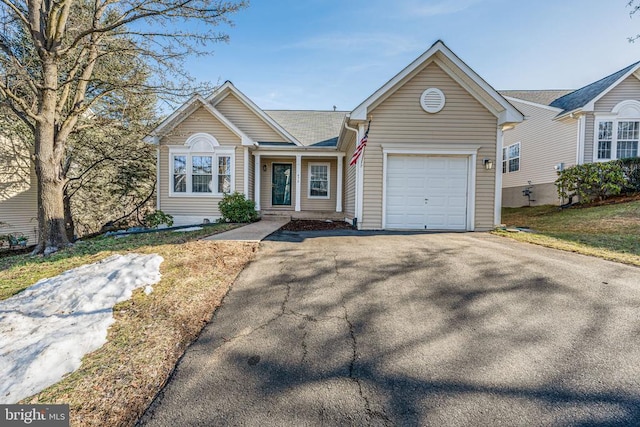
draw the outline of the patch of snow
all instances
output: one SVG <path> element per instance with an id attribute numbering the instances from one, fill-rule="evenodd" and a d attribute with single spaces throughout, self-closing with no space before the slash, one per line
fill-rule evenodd
<path id="1" fill-rule="evenodd" d="M 112 256 L 101 261 L 67 271 L 56 277 L 41 280 L 17 295 L 0 302 L 0 393 L 0 403 L 11 404 L 32 395 L 57 382 L 65 375 L 79 368 L 84 355 L 99 348 L 107 342 L 107 330 L 114 321 L 112 308 L 117 303 L 130 299 L 133 289 L 154 284 L 160 281 L 159 267 L 164 259 L 158 255 L 129 254 Z"/>
<path id="2" fill-rule="evenodd" d="M 186 232 L 202 230 L 204 228 L 197 226 L 193 226 L 195 227 L 191 227 L 180 229 L 175 230 L 172 232 Z"/>
<path id="3" fill-rule="evenodd" d="M 149 285 L 145 286 L 144 292 L 146 295 L 150 295 L 153 291 L 153 287 Z"/>

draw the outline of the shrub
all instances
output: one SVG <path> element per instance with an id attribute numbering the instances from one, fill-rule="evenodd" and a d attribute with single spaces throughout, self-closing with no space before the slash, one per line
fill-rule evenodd
<path id="1" fill-rule="evenodd" d="M 622 166 L 616 161 L 609 162 L 589 163 L 571 167 L 559 172 L 559 176 L 555 183 L 560 197 L 567 198 L 572 195 L 578 195 L 581 203 L 587 203 L 597 199 L 602 200 L 609 196 L 620 194 L 626 182 Z"/>
<path id="2" fill-rule="evenodd" d="M 237 192 L 230 194 L 225 194 L 222 199 L 218 204 L 222 217 L 219 222 L 247 223 L 256 221 L 258 218 L 258 214 L 255 209 L 255 202 L 245 198 L 244 194 Z"/>
<path id="3" fill-rule="evenodd" d="M 156 210 L 155 212 L 145 215 L 144 221 L 147 226 L 151 228 L 155 228 L 162 224 L 167 224 L 170 228 L 173 224 L 173 219 L 172 215 L 167 214 L 160 210 Z"/>
<path id="4" fill-rule="evenodd" d="M 623 191 L 629 193 L 633 193 L 640 192 L 640 158 L 636 157 L 634 158 L 627 158 L 619 160 L 618 161 L 622 168 L 626 181 L 625 185 L 623 187 Z"/>

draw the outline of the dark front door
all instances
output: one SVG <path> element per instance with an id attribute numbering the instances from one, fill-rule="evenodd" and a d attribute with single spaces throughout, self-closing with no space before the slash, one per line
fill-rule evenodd
<path id="1" fill-rule="evenodd" d="M 292 165 L 288 164 L 272 163 L 272 206 L 280 206 L 291 205 L 291 185 Z"/>

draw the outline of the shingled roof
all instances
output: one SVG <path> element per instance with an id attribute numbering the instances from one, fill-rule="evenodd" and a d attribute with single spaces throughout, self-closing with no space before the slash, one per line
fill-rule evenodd
<path id="1" fill-rule="evenodd" d="M 498 92 L 505 97 L 510 97 L 520 99 L 526 101 L 549 106 L 548 105 L 557 99 L 574 91 L 565 89 L 563 90 L 502 90 Z"/>
<path id="2" fill-rule="evenodd" d="M 586 86 L 559 98 L 550 103 L 549 105 L 563 110 L 562 114 L 569 112 L 584 106 L 590 102 L 638 65 L 640 62 L 636 62 L 621 70 Z"/>
<path id="3" fill-rule="evenodd" d="M 279 124 L 305 146 L 318 146 L 327 147 L 336 146 L 338 136 L 344 119 L 348 112 L 344 111 L 323 111 L 289 110 L 265 110 L 263 111 Z"/>

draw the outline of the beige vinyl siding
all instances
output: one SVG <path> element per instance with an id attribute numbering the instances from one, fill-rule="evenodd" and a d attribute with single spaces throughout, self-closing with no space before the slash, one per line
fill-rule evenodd
<path id="1" fill-rule="evenodd" d="M 593 162 L 594 146 L 594 133 L 595 117 L 593 113 L 587 113 L 586 116 L 585 129 L 584 152 L 584 163 L 588 163 Z"/>
<path id="2" fill-rule="evenodd" d="M 183 121 L 159 141 L 161 145 L 183 145 L 190 136 L 196 133 L 207 133 L 215 137 L 221 146 L 241 145 L 241 139 L 226 126 L 204 108 L 202 106 Z"/>
<path id="3" fill-rule="evenodd" d="M 378 229 L 382 227 L 382 207 L 383 157 L 382 144 L 391 148 L 394 144 L 417 143 L 422 147 L 429 148 L 429 144 L 449 145 L 453 148 L 456 144 L 473 143 L 481 145 L 477 158 L 475 229 L 479 230 L 492 228 L 494 220 L 495 174 L 496 168 L 487 172 L 481 164 L 483 158 L 496 159 L 497 118 L 433 62 L 426 67 L 389 97 L 371 112 L 372 118 L 369 140 L 364 156 L 364 189 L 362 226 L 366 229 Z M 442 111 L 436 114 L 426 113 L 420 106 L 420 97 L 423 91 L 431 87 L 439 88 L 445 94 L 446 103 Z"/>
<path id="4" fill-rule="evenodd" d="M 559 121 L 554 119 L 560 111 L 515 101 L 511 101 L 513 105 L 525 115 L 525 121 L 515 126 L 515 128 L 504 132 L 504 148 L 520 141 L 520 171 L 510 172 L 502 174 L 503 188 L 517 187 L 527 185 L 529 181 L 535 185 L 555 182 L 557 175 L 553 165 L 563 162 L 566 168 L 576 164 L 578 120 Z M 498 173 L 502 173 L 502 165 L 499 161 L 496 165 Z"/>
<path id="5" fill-rule="evenodd" d="M 264 142 L 287 142 L 285 139 L 261 118 L 248 108 L 234 95 L 230 94 L 214 106 L 219 111 L 236 126 L 255 141 Z"/>
<path id="6" fill-rule="evenodd" d="M 292 157 L 276 158 L 265 158 L 261 157 L 261 165 L 260 170 L 261 176 L 260 199 L 260 205 L 262 210 L 274 210 L 295 211 L 295 206 L 296 182 L 295 178 L 296 164 L 296 159 Z M 292 168 L 291 193 L 291 205 L 279 206 L 272 206 L 272 163 L 287 164 L 291 164 Z M 263 171 L 261 166 L 267 164 L 267 170 Z"/>
<path id="7" fill-rule="evenodd" d="M 204 219 L 205 218 L 212 220 L 220 216 L 218 203 L 223 197 L 214 195 L 193 197 L 185 196 L 170 197 L 169 192 L 171 181 L 171 172 L 169 168 L 169 151 L 168 147 L 162 146 L 160 149 L 160 164 L 158 168 L 160 175 L 160 210 L 168 214 L 175 216 L 192 216 Z M 237 174 L 237 165 L 238 157 L 236 154 L 236 176 Z M 236 183 L 236 189 L 238 188 Z"/>
<path id="8" fill-rule="evenodd" d="M 314 158 L 312 159 L 302 158 L 301 183 L 301 211 L 330 211 L 335 212 L 336 206 L 337 178 L 337 162 L 335 158 Z M 316 163 L 329 164 L 329 199 L 323 199 L 309 198 L 309 163 Z"/>
<path id="9" fill-rule="evenodd" d="M 640 81 L 633 74 L 624 80 L 610 91 L 594 104 L 594 113 L 610 113 L 613 108 L 619 103 L 626 100 L 635 100 L 640 101 Z M 587 128 L 585 134 L 585 162 L 594 162 L 595 126 L 595 114 L 589 114 L 586 122 Z"/>
<path id="10" fill-rule="evenodd" d="M 594 112 L 609 112 L 619 103 L 626 100 L 635 100 L 640 101 L 640 80 L 633 75 L 628 77 L 606 94 L 594 104 Z"/>
<path id="11" fill-rule="evenodd" d="M 189 137 L 196 133 L 207 133 L 214 137 L 221 146 L 235 146 L 234 179 L 234 191 L 243 191 L 244 171 L 244 154 L 240 138 L 228 129 L 225 125 L 203 108 L 199 108 L 175 128 L 160 141 L 160 163 L 157 170 L 160 175 L 160 209 L 166 213 L 176 216 L 186 216 L 212 220 L 220 216 L 218 205 L 223 196 L 178 196 L 170 197 L 169 193 L 171 182 L 171 171 L 169 161 L 169 145 L 182 146 Z M 214 175 L 217 171 L 217 165 L 214 165 Z"/>
<path id="12" fill-rule="evenodd" d="M 344 163 L 345 171 L 344 176 L 346 177 L 345 181 L 344 204 L 344 211 L 347 218 L 355 218 L 356 188 L 356 173 L 357 171 L 356 166 L 350 166 L 349 163 L 355 150 L 356 144 L 355 132 L 349 131 L 348 143 L 346 149 L 346 154 Z"/>
<path id="13" fill-rule="evenodd" d="M 37 244 L 37 183 L 35 169 L 31 161 L 27 150 L 15 150 L 9 141 L 3 140 L 0 136 L 0 146 L 4 155 L 0 157 L 0 224 L 0 235 L 13 234 L 24 234 L 28 239 L 27 245 Z M 9 152 L 11 156 L 4 156 Z"/>

